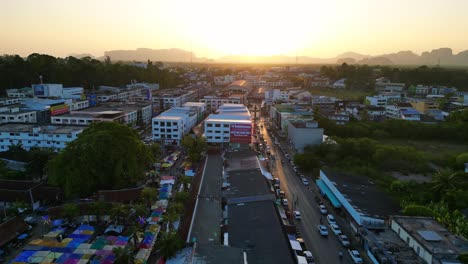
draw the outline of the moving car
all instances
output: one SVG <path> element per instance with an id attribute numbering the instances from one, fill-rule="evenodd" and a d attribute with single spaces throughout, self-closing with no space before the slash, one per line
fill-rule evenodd
<path id="1" fill-rule="evenodd" d="M 317 228 L 317 229 L 320 234 L 320 235 L 324 236 L 328 236 L 328 230 L 326 226 L 322 225 L 318 225 Z"/>
<path id="2" fill-rule="evenodd" d="M 306 178 L 302 177 L 301 179 L 304 185 L 307 186 L 309 185 L 309 182 Z"/>
<path id="3" fill-rule="evenodd" d="M 330 224 L 331 229 L 334 234 L 336 235 L 340 235 L 342 232 L 337 224 Z"/>
<path id="4" fill-rule="evenodd" d="M 301 213 L 298 211 L 293 211 L 293 214 L 296 220 L 300 220 L 301 218 Z"/>
<path id="5" fill-rule="evenodd" d="M 329 214 L 327 216 L 327 222 L 330 224 L 336 224 L 336 221 L 333 215 Z"/>
<path id="6" fill-rule="evenodd" d="M 340 242 L 344 247 L 348 247 L 350 244 L 350 242 L 347 236 L 342 234 L 341 233 L 338 237 L 338 238 Z"/>
<path id="7" fill-rule="evenodd" d="M 320 213 L 323 215 L 327 215 L 328 213 L 327 208 L 322 204 L 319 205 Z"/>
<path id="8" fill-rule="evenodd" d="M 361 257 L 360 256 L 359 252 L 357 250 L 349 249 L 348 251 L 353 261 L 353 263 L 358 264 L 364 263 L 363 262 L 363 261 Z"/>

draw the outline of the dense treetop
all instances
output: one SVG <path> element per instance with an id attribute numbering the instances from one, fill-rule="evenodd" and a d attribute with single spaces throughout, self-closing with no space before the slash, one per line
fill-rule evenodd
<path id="1" fill-rule="evenodd" d="M 112 189 L 133 186 L 143 179 L 145 170 L 153 160 L 151 153 L 148 147 L 142 143 L 135 131 L 124 125 L 112 122 L 101 122 L 92 124 L 80 134 L 76 140 L 72 142 L 56 157 L 48 163 L 48 171 L 49 183 L 61 186 L 63 189 L 67 198 L 71 198 L 87 196 L 100 189 Z"/>
<path id="2" fill-rule="evenodd" d="M 130 83 L 131 80 L 136 80 L 142 82 L 159 83 L 162 88 L 172 87 L 177 84 L 177 75 L 166 69 L 160 69 L 157 64 L 149 61 L 146 69 L 122 63 L 111 63 L 110 58 L 104 61 L 100 61 L 89 57 L 85 57 L 80 59 L 74 57 L 58 58 L 48 55 L 34 53 L 24 59 L 17 55 L 8 55 L 0 56 L 0 94 L 4 93 L 4 89 L 28 87 L 32 84 L 39 83 L 39 76 L 42 76 L 44 83 L 62 83 L 65 87 L 76 86 L 80 86 L 86 89 L 98 88 L 99 85 L 120 86 Z"/>

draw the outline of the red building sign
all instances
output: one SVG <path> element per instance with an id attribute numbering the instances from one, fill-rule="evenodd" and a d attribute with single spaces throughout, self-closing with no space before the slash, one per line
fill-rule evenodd
<path id="1" fill-rule="evenodd" d="M 230 143 L 251 143 L 252 131 L 252 125 L 250 124 L 231 124 L 230 129 Z"/>

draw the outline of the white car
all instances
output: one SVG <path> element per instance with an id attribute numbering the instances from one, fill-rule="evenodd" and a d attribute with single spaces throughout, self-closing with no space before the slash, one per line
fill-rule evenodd
<path id="1" fill-rule="evenodd" d="M 320 212 L 322 215 L 327 215 L 328 213 L 327 209 L 324 205 L 320 204 L 319 206 Z"/>
<path id="2" fill-rule="evenodd" d="M 293 211 L 293 214 L 296 220 L 300 220 L 301 218 L 301 213 L 298 211 Z"/>
<path id="3" fill-rule="evenodd" d="M 302 177 L 301 179 L 304 185 L 307 186 L 309 185 L 309 182 L 306 178 Z"/>
<path id="4" fill-rule="evenodd" d="M 311 252 L 309 251 L 304 251 L 303 253 L 308 263 L 314 263 L 314 258 Z"/>
<path id="5" fill-rule="evenodd" d="M 328 230 L 326 226 L 322 225 L 318 225 L 317 228 L 318 232 L 319 230 L 320 235 L 324 236 L 328 236 Z"/>
<path id="6" fill-rule="evenodd" d="M 338 238 L 341 243 L 344 247 L 348 247 L 350 244 L 350 242 L 347 236 L 342 234 L 338 236 Z"/>
<path id="7" fill-rule="evenodd" d="M 336 224 L 336 221 L 333 215 L 329 214 L 327 216 L 327 222 L 330 224 Z"/>
<path id="8" fill-rule="evenodd" d="M 334 234 L 338 236 L 338 235 L 342 234 L 342 232 L 337 224 L 330 224 L 331 229 Z"/>
<path id="9" fill-rule="evenodd" d="M 282 205 L 284 206 L 288 206 L 289 204 L 288 200 L 286 199 L 282 199 Z"/>
<path id="10" fill-rule="evenodd" d="M 360 256 L 359 252 L 356 250 L 349 249 L 348 251 L 353 261 L 353 263 L 358 264 L 364 263 L 363 262 L 363 261 L 361 257 Z"/>

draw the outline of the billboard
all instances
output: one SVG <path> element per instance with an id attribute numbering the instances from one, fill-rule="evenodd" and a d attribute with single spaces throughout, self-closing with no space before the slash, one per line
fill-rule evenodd
<path id="1" fill-rule="evenodd" d="M 50 115 L 53 116 L 62 114 L 67 113 L 69 112 L 69 108 L 68 105 L 64 104 L 60 104 L 60 105 L 51 106 L 50 109 Z"/>
<path id="2" fill-rule="evenodd" d="M 251 143 L 252 131 L 252 125 L 250 124 L 231 124 L 230 129 L 230 143 Z"/>
<path id="3" fill-rule="evenodd" d="M 33 89 L 35 97 L 36 96 L 44 96 L 45 94 L 46 86 L 41 84 L 37 85 L 33 85 Z"/>
<path id="4" fill-rule="evenodd" d="M 89 102 L 89 106 L 91 107 L 96 106 L 98 102 L 97 95 L 95 94 L 88 94 L 86 97 Z"/>

